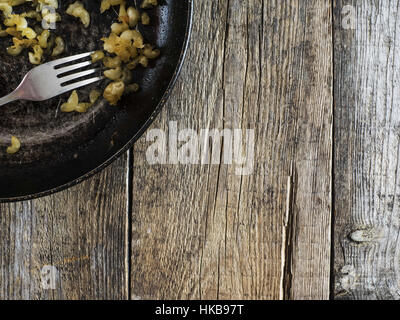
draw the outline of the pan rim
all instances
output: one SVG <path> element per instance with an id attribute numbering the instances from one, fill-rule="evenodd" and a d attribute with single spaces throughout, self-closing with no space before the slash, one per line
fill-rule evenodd
<path id="1" fill-rule="evenodd" d="M 165 105 L 176 83 L 183 66 L 188 50 L 192 31 L 193 19 L 193 0 L 187 0 L 188 4 L 188 18 L 185 37 L 178 63 L 171 79 L 160 101 L 151 115 L 144 124 L 132 138 L 118 151 L 108 159 L 98 166 L 87 173 L 69 182 L 47 190 L 28 195 L 3 198 L 0 197 L 0 203 L 7 203 L 31 200 L 47 196 L 62 191 L 79 184 L 93 176 L 106 168 L 131 148 L 153 122 Z"/>

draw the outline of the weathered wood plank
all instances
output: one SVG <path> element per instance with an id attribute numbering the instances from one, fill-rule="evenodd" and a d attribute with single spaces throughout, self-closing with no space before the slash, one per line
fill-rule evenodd
<path id="1" fill-rule="evenodd" d="M 241 0 L 219 1 L 195 1 L 195 17 L 192 44 L 184 70 L 167 107 L 152 127 L 169 131 L 169 121 L 177 121 L 178 129 L 191 128 L 198 132 L 202 129 L 255 129 L 255 160 L 253 173 L 248 176 L 236 175 L 235 165 L 149 165 L 145 154 L 151 144 L 144 137 L 134 146 L 131 293 L 131 298 L 202 299 L 326 299 L 329 295 L 330 230 L 331 226 L 332 69 L 331 4 L 328 0 L 297 1 L 264 0 Z M 287 182 L 292 162 L 293 173 L 289 195 Z M 289 224 L 285 231 L 285 221 L 287 212 Z M 282 237 L 284 230 L 288 236 Z"/>
<path id="2" fill-rule="evenodd" d="M 79 185 L 54 195 L 35 200 L 18 203 L 0 205 L 0 299 L 128 299 L 126 250 L 127 244 L 127 159 L 125 155 L 101 173 Z M 54 290 L 41 286 L 41 270 L 46 265 L 56 266 L 58 273 Z"/>
<path id="3" fill-rule="evenodd" d="M 335 192 L 335 299 L 400 299 L 399 276 L 400 249 L 399 230 L 400 212 L 399 183 L 400 109 L 400 60 L 398 55 L 400 39 L 400 25 L 398 17 L 400 2 L 395 0 L 379 1 L 368 0 L 358 1 L 349 1 L 335 0 L 335 152 L 334 156 Z M 349 29 L 348 18 L 355 12 L 354 29 Z M 344 5 L 353 5 L 343 11 Z"/>

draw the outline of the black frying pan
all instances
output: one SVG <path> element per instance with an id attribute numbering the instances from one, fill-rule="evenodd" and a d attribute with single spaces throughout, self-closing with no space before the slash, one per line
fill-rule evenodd
<path id="1" fill-rule="evenodd" d="M 191 0 L 160 0 L 160 7 L 148 11 L 152 21 L 151 26 L 142 26 L 141 31 L 148 42 L 155 44 L 161 49 L 162 56 L 147 69 L 140 68 L 134 72 L 134 78 L 140 85 L 141 91 L 126 96 L 117 107 L 111 107 L 103 101 L 98 102 L 87 114 L 66 114 L 58 111 L 60 102 L 66 100 L 69 94 L 47 101 L 38 103 L 23 101 L 15 102 L 0 108 L 0 202 L 23 200 L 50 194 L 78 183 L 104 168 L 127 150 L 140 136 L 152 122 L 164 104 L 175 82 L 183 62 L 188 43 L 191 25 L 192 4 Z M 57 25 L 56 34 L 62 35 L 68 45 L 67 56 L 101 48 L 100 37 L 108 35 L 111 23 L 115 20 L 116 14 L 112 9 L 106 14 L 99 15 L 99 1 L 83 0 L 85 6 L 91 13 L 92 22 L 88 29 L 84 29 L 76 19 L 63 14 L 62 22 Z M 3 49 L 11 44 L 9 40 L 0 39 L 0 96 L 4 96 L 13 90 L 32 66 L 27 62 L 26 52 L 17 58 L 8 56 Z M 21 150 L 17 154 L 8 155 L 5 151 L 10 142 L 10 135 L 16 135 L 22 142 Z M 79 91 L 83 101 L 94 86 Z M 72 1 L 64 1 L 60 4 L 63 12 Z"/>

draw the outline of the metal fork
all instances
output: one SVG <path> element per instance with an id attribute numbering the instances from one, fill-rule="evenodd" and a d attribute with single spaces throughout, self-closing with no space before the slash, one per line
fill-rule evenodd
<path id="1" fill-rule="evenodd" d="M 0 106 L 18 100 L 43 101 L 49 99 L 67 92 L 90 84 L 104 79 L 103 75 L 71 83 L 73 81 L 94 74 L 101 69 L 100 68 L 96 68 L 88 70 L 72 73 L 70 72 L 76 70 L 92 65 L 92 61 L 86 61 L 66 66 L 61 66 L 90 56 L 94 52 L 88 52 L 52 61 L 41 65 L 34 68 L 26 74 L 20 85 L 10 94 L 0 99 Z"/>

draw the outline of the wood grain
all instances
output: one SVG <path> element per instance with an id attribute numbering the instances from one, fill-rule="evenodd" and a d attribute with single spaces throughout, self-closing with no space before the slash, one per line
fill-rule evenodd
<path id="1" fill-rule="evenodd" d="M 127 236 L 127 159 L 125 155 L 101 173 L 79 185 L 51 196 L 26 202 L 0 205 L 0 299 L 128 299 L 126 250 Z M 44 289 L 41 284 L 41 272 L 43 267 L 48 265 L 55 266 L 58 271 L 54 290 Z"/>
<path id="2" fill-rule="evenodd" d="M 335 299 L 400 299 L 399 257 L 399 225 L 400 217 L 399 178 L 400 112 L 400 84 L 399 80 L 400 64 L 398 53 L 400 38 L 400 26 L 398 17 L 399 1 L 347 1 L 335 0 L 335 152 L 334 156 L 335 182 Z M 342 23 L 342 7 L 349 4 L 355 8 L 355 29 L 344 29 Z"/>
<path id="3" fill-rule="evenodd" d="M 135 145 L 132 186 L 132 222 L 131 299 L 327 299 L 329 295 L 331 208 L 332 98 L 332 17 L 330 1 L 233 0 L 225 1 L 195 1 L 193 38 L 185 67 L 167 107 L 150 129 L 160 128 L 168 132 L 170 121 L 176 121 L 178 128 L 205 129 L 255 129 L 255 154 L 254 173 L 248 176 L 237 176 L 233 165 L 148 165 L 145 153 L 150 144 L 144 137 Z"/>
<path id="4" fill-rule="evenodd" d="M 132 162 L 125 156 L 100 174 L 76 187 L 42 199 L 0 206 L 0 299 L 299 299 L 329 299 L 331 241 L 333 84 L 332 3 L 327 0 L 232 0 L 222 1 L 204 0 L 195 2 L 193 36 L 188 56 L 181 76 L 166 107 L 147 133 L 154 129 L 162 129 L 168 134 L 172 134 L 171 126 L 177 125 L 178 129 L 231 129 L 254 130 L 254 166 L 251 175 L 238 175 L 237 164 L 184 164 L 150 165 L 145 157 L 151 142 L 142 137 L 133 149 Z M 55 290 L 42 290 L 40 270 L 46 265 L 55 265 L 59 272 Z M 216 159 L 224 159 L 221 150 L 210 148 Z M 251 141 L 245 141 L 244 149 L 251 147 Z M 228 139 L 224 138 L 222 146 L 228 147 Z M 246 139 L 250 134 L 244 130 L 242 138 Z"/>

